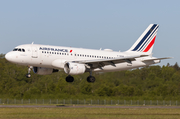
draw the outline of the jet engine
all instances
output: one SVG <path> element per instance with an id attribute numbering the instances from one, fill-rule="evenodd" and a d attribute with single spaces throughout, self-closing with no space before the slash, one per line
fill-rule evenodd
<path id="1" fill-rule="evenodd" d="M 60 70 L 48 68 L 38 67 L 33 67 L 33 72 L 40 75 L 46 75 L 54 73 L 54 72 L 58 72 Z"/>
<path id="2" fill-rule="evenodd" d="M 84 64 L 72 63 L 67 63 L 64 65 L 64 69 L 65 73 L 72 75 L 83 74 L 85 72 L 86 68 Z"/>

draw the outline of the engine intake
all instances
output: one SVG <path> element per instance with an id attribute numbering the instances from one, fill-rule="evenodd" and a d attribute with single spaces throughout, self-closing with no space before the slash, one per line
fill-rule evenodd
<path id="1" fill-rule="evenodd" d="M 72 63 L 67 63 L 64 65 L 64 69 L 65 73 L 72 75 L 83 74 L 85 72 L 86 68 L 84 64 Z"/>

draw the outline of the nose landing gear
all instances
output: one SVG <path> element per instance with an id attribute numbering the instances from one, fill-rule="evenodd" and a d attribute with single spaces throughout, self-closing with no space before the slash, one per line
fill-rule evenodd
<path id="1" fill-rule="evenodd" d="M 28 66 L 28 73 L 26 75 L 27 78 L 30 78 L 31 76 L 30 71 L 31 73 L 31 69 L 34 68 L 32 66 Z"/>

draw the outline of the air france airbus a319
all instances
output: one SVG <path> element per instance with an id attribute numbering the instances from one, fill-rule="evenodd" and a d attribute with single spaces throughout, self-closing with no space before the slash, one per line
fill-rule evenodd
<path id="1" fill-rule="evenodd" d="M 67 47 L 53 46 L 46 45 L 30 44 L 20 45 L 15 47 L 13 51 L 9 52 L 4 57 L 9 61 L 16 64 L 28 66 L 28 73 L 25 77 L 31 77 L 30 72 L 32 68 L 35 74 L 44 75 L 50 74 L 54 72 L 58 72 L 61 68 L 69 75 L 65 78 L 67 82 L 73 82 L 74 78 L 70 75 L 75 75 L 82 74 L 89 71 L 90 75 L 86 78 L 88 82 L 94 82 L 95 78 L 92 74 L 92 72 L 108 72 L 124 70 L 146 66 L 153 64 L 159 63 L 163 59 L 168 59 L 171 57 L 159 58 L 152 57 L 152 52 L 159 25 L 155 24 L 150 24 L 140 37 L 137 40 L 130 49 L 124 52 L 115 52 L 110 49 L 99 50 L 87 49 Z"/>

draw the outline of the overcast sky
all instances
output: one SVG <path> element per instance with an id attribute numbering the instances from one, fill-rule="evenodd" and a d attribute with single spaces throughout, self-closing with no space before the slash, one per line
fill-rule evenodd
<path id="1" fill-rule="evenodd" d="M 173 66 L 177 61 L 180 65 L 180 39 L 179 41 L 180 33 L 180 1 L 178 0 L 115 0 L 44 0 L 0 0 L 0 53 L 4 54 L 12 50 L 15 46 L 23 44 L 29 44 L 33 42 L 36 44 L 55 45 L 97 49 L 104 49 L 108 48 L 117 51 L 127 51 L 134 43 L 145 29 L 152 23 L 159 24 L 159 28 L 153 51 L 153 56 L 158 57 L 165 57 L 170 56 L 175 58 L 168 60 L 163 60 L 159 65 L 165 65 L 169 62 Z"/>

